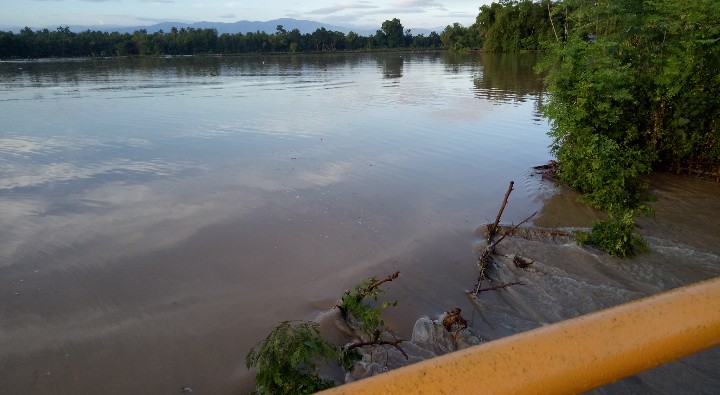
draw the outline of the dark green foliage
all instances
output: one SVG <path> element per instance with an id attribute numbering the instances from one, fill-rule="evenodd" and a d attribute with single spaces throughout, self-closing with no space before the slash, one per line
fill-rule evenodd
<path id="1" fill-rule="evenodd" d="M 88 30 L 80 33 L 71 32 L 68 27 L 60 27 L 53 31 L 46 29 L 34 31 L 27 27 L 22 29 L 19 34 L 0 31 L 0 58 L 94 57 L 140 55 L 185 55 L 296 52 L 314 52 L 395 48 L 439 48 L 441 44 L 440 36 L 434 32 L 427 36 L 421 35 L 413 36 L 409 30 L 404 32 L 399 19 L 395 18 L 384 22 L 377 35 L 365 37 L 353 32 L 346 34 L 321 28 L 312 33 L 302 34 L 297 28 L 287 32 L 282 26 L 278 26 L 275 33 L 255 32 L 231 34 L 227 33 L 219 34 L 215 29 L 177 28 L 173 27 L 167 32 L 161 31 L 149 33 L 144 29 L 137 30 L 133 34 L 125 33 L 93 31 Z"/>
<path id="2" fill-rule="evenodd" d="M 398 345 L 402 340 L 387 341 L 380 336 L 387 330 L 382 328 L 383 322 L 380 318 L 381 311 L 391 305 L 396 307 L 397 303 L 383 302 L 381 306 L 373 309 L 363 304 L 364 297 L 370 296 L 375 302 L 383 291 L 378 286 L 395 279 L 399 276 L 399 271 L 379 281 L 375 277 L 360 282 L 353 293 L 346 292 L 338 306 L 345 318 L 349 312 L 357 319 L 368 336 L 369 341 L 342 348 L 339 357 L 336 347 L 323 339 L 317 323 L 304 321 L 295 322 L 285 321 L 277 327 L 259 344 L 251 349 L 246 358 L 246 368 L 256 367 L 256 389 L 259 394 L 308 394 L 332 387 L 333 381 L 320 378 L 318 374 L 318 362 L 323 359 L 327 361 L 334 359 L 346 371 L 351 370 L 355 361 L 361 360 L 361 355 L 357 347 L 384 344 Z"/>
<path id="3" fill-rule="evenodd" d="M 550 20 L 551 2 L 547 0 L 536 2 L 528 0 L 519 1 L 507 0 L 501 0 L 500 2 L 481 6 L 476 21 L 479 33 L 483 41 L 483 51 L 502 52 L 543 49 L 543 42 L 559 39 L 559 34 L 557 30 L 553 31 L 553 25 Z M 563 25 L 563 15 L 555 13 L 552 20 L 558 27 Z"/>
<path id="4" fill-rule="evenodd" d="M 676 169 L 689 162 L 716 162 L 720 159 L 720 2 L 712 0 L 684 1 L 666 0 L 567 0 L 552 5 L 554 13 L 567 13 L 563 28 L 564 41 L 548 41 L 549 54 L 543 68 L 548 71 L 549 99 L 543 110 L 551 122 L 552 150 L 558 160 L 560 180 L 581 191 L 586 202 L 609 213 L 610 219 L 595 225 L 589 240 L 614 255 L 629 256 L 642 248 L 641 239 L 634 232 L 631 210 L 640 207 L 640 196 L 643 186 L 638 177 L 655 169 Z"/>
<path id="5" fill-rule="evenodd" d="M 331 360 L 337 356 L 336 348 L 331 344 L 325 341 L 320 334 L 318 324 L 311 322 L 296 322 L 284 321 L 276 328 L 257 346 L 250 350 L 246 358 L 247 369 L 255 367 L 257 372 L 256 383 L 258 394 L 308 394 L 332 387 L 334 383 L 329 380 L 322 379 L 317 375 L 318 369 L 317 363 L 319 359 Z"/>
<path id="6" fill-rule="evenodd" d="M 563 29 L 567 15 L 557 10 L 556 4 L 548 0 L 536 2 L 529 0 L 516 1 L 512 0 L 503 0 L 487 5 L 481 6 L 475 23 L 468 27 L 464 27 L 457 23 L 447 26 L 441 35 L 443 46 L 448 49 L 461 51 L 473 49 L 479 49 L 490 52 L 512 52 L 544 49 L 548 42 L 554 41 L 558 42 L 564 40 L 564 33 Z"/>
<path id="7" fill-rule="evenodd" d="M 359 321 L 362 330 L 371 336 L 379 329 L 383 328 L 384 322 L 381 318 L 381 314 L 383 310 L 390 306 L 397 307 L 397 301 L 391 302 L 382 302 L 380 305 L 373 308 L 364 303 L 366 297 L 370 297 L 373 301 L 377 302 L 378 298 L 384 291 L 377 286 L 382 283 L 377 278 L 373 277 L 362 281 L 356 286 L 352 292 L 347 292 L 343 295 L 338 307 L 345 317 L 349 313 Z"/>
<path id="8" fill-rule="evenodd" d="M 445 48 L 455 51 L 465 51 L 475 49 L 480 49 L 482 46 L 482 42 L 480 34 L 478 31 L 478 25 L 474 24 L 469 27 L 465 27 L 458 23 L 454 23 L 453 25 L 448 25 L 441 34 L 440 37 Z"/>
<path id="9" fill-rule="evenodd" d="M 621 214 L 611 214 L 607 220 L 603 221 L 599 221 L 594 224 L 590 234 L 579 232 L 576 239 L 579 244 L 593 244 L 610 254 L 616 256 L 623 258 L 633 256 L 640 252 L 647 250 L 647 244 L 635 230 L 635 225 L 632 211 L 627 211 Z"/>
<path id="10" fill-rule="evenodd" d="M 362 355 L 360 353 L 358 349 L 345 350 L 341 350 L 340 363 L 343 370 L 347 372 L 353 370 L 354 363 L 362 359 Z"/>
<path id="11" fill-rule="evenodd" d="M 405 46 L 405 39 L 403 27 L 399 19 L 395 18 L 391 20 L 387 20 L 382 23 L 382 30 L 385 39 L 389 48 L 396 48 Z"/>
<path id="12" fill-rule="evenodd" d="M 717 72 L 720 68 L 720 3 L 710 0 L 682 2 L 668 0 L 602 1 L 576 0 L 563 2 L 560 7 L 569 7 L 571 24 L 566 42 L 552 46 L 548 61 L 550 98 L 544 110 L 552 122 L 553 152 L 558 156 L 560 179 L 584 193 L 589 204 L 602 209 L 612 211 L 635 207 L 641 187 L 636 177 L 653 169 L 668 169 L 688 161 L 718 161 L 720 156 L 720 79 Z"/>

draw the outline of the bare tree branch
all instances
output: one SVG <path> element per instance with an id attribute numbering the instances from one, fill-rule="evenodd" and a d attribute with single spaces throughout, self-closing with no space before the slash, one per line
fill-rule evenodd
<path id="1" fill-rule="evenodd" d="M 397 271 L 396 272 L 386 277 L 385 279 L 379 280 L 375 282 L 366 288 L 362 293 L 362 297 L 366 296 L 368 294 L 373 290 L 381 285 L 386 282 L 390 282 L 398 278 L 398 277 L 400 273 L 401 272 Z"/>
<path id="2" fill-rule="evenodd" d="M 401 339 L 397 339 L 393 341 L 384 340 L 378 339 L 380 338 L 376 338 L 370 341 L 353 343 L 343 347 L 344 351 L 348 351 L 357 348 L 367 346 L 374 346 L 389 345 L 394 347 L 403 354 L 406 359 L 409 359 L 409 355 L 401 348 L 399 344 L 405 341 Z"/>
<path id="3" fill-rule="evenodd" d="M 488 288 L 480 289 L 474 292 L 475 296 L 476 295 L 482 292 L 489 291 L 494 291 L 503 289 L 511 286 L 518 285 L 525 285 L 524 283 L 520 282 L 512 282 L 510 283 L 502 284 Z"/>
<path id="4" fill-rule="evenodd" d="M 493 225 L 488 227 L 488 231 L 487 238 L 488 242 L 490 242 L 496 233 L 501 217 L 503 213 L 509 197 L 513 189 L 514 181 L 510 181 L 510 183 L 502 204 L 495 221 Z"/>

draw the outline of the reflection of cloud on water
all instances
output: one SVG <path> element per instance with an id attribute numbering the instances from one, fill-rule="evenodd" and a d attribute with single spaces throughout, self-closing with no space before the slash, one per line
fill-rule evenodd
<path id="1" fill-rule="evenodd" d="M 228 126 L 224 126 L 206 127 L 198 128 L 194 130 L 189 130 L 183 131 L 180 137 L 187 138 L 204 138 L 211 139 L 219 137 L 224 137 L 229 136 L 236 132 L 229 124 Z"/>
<path id="2" fill-rule="evenodd" d="M 297 110 L 292 113 L 288 113 L 286 117 L 247 119 L 242 119 L 235 122 L 219 123 L 210 123 L 202 125 L 190 130 L 184 130 L 180 136 L 184 138 L 198 138 L 209 139 L 234 136 L 244 133 L 256 133 L 269 135 L 303 137 L 320 134 L 326 130 L 311 114 Z"/>
<path id="3" fill-rule="evenodd" d="M 251 169 L 247 168 L 227 176 L 232 182 L 244 188 L 248 188 L 268 192 L 274 192 L 284 190 L 297 190 L 310 187 L 324 187 L 334 183 L 343 181 L 347 173 L 351 170 L 352 166 L 350 162 L 339 161 L 322 164 L 318 164 L 316 168 L 308 169 L 294 168 L 290 169 L 278 170 L 271 174 L 265 169 L 260 167 Z"/>
<path id="4" fill-rule="evenodd" d="M 348 162 L 337 162 L 333 163 L 330 163 L 317 170 L 311 171 L 310 170 L 302 171 L 297 175 L 297 179 L 302 185 L 325 186 L 329 185 L 333 183 L 342 181 L 351 168 L 351 164 Z"/>
<path id="5" fill-rule="evenodd" d="M 67 139 L 51 138 L 44 138 L 24 137 L 22 138 L 0 138 L 0 153 L 7 155 L 26 158 L 31 155 L 46 155 L 70 148 L 82 148 L 85 146 L 90 146 L 99 145 L 96 140 L 88 139 L 81 141 L 71 141 Z"/>
<path id="6" fill-rule="evenodd" d="M 59 137 L 16 137 L 0 138 L 0 154 L 6 155 L 17 158 L 28 158 L 34 155 L 47 155 L 56 153 L 67 150 L 75 150 L 98 147 L 120 146 L 134 148 L 149 148 L 150 142 L 146 140 L 135 138 L 123 138 L 102 140 L 98 138 L 85 136 L 81 138 Z"/>
<path id="7" fill-rule="evenodd" d="M 241 214 L 248 208 L 263 205 L 263 199 L 256 193 L 249 193 L 245 190 L 205 191 L 201 182 L 195 185 L 192 191 L 187 191 L 187 184 L 176 179 L 143 185 L 128 185 L 124 183 L 105 183 L 81 196 L 69 196 L 62 201 L 47 201 L 41 198 L 19 200 L 12 197 L 0 197 L 0 237 L 3 241 L 0 245 L 0 262 L 10 263 L 27 254 L 38 257 L 74 246 L 83 246 L 76 252 L 86 257 L 78 261 L 100 264 L 116 258 L 169 247 L 193 235 L 201 228 Z M 96 209 L 70 210 L 56 208 L 63 206 L 82 206 Z"/>
<path id="8" fill-rule="evenodd" d="M 147 161 L 134 161 L 127 159 L 115 159 L 86 165 L 79 165 L 71 163 L 53 163 L 45 165 L 10 165 L 6 167 L 5 175 L 0 176 L 0 190 L 8 190 L 16 188 L 37 187 L 50 183 L 77 180 L 88 179 L 104 175 L 131 174 L 145 174 L 155 176 L 167 176 L 179 173 L 180 171 L 196 167 L 186 163 L 172 163 L 159 160 Z"/>
<path id="9" fill-rule="evenodd" d="M 77 248 L 78 261 L 99 264 L 118 258 L 171 247 L 191 237 L 204 227 L 242 216 L 263 206 L 272 199 L 283 199 L 285 194 L 275 196 L 275 192 L 324 186 L 341 181 L 352 165 L 346 162 L 312 163 L 311 167 L 298 166 L 298 161 L 288 160 L 281 171 L 264 166 L 230 167 L 203 172 L 190 178 L 162 177 L 149 182 L 132 183 L 111 181 L 92 182 L 83 192 L 51 197 L 32 193 L 0 193 L 0 262 L 22 261 L 22 257 L 38 256 L 34 260 L 47 253 L 49 257 L 68 248 Z M 125 159 L 116 159 L 88 165 L 61 163 L 42 165 L 17 165 L 6 175 L 0 176 L 0 191 L 21 187 L 42 186 L 49 183 L 99 177 L 106 175 L 133 173 L 172 176 L 183 170 L 196 167 L 182 163 L 170 163 L 157 160 L 136 162 Z"/>

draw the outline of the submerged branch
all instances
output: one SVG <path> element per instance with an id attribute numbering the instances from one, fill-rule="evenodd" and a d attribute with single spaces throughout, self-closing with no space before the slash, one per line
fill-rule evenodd
<path id="1" fill-rule="evenodd" d="M 520 282 L 510 282 L 512 283 L 508 283 L 502 284 L 488 288 L 480 289 L 474 292 L 475 296 L 476 295 L 482 292 L 489 291 L 495 291 L 503 289 L 511 286 L 518 285 L 525 285 L 524 283 Z"/>
<path id="2" fill-rule="evenodd" d="M 516 231 L 521 225 L 527 222 L 535 216 L 538 212 L 538 210 L 531 215 L 513 227 L 508 230 L 506 230 L 500 238 L 496 241 L 491 244 L 488 248 L 491 248 L 493 253 L 495 252 L 494 250 L 497 244 L 499 243 L 507 236 L 512 232 Z"/>
<path id="3" fill-rule="evenodd" d="M 376 338 L 370 341 L 360 342 L 350 344 L 343 347 L 343 350 L 346 352 L 356 348 L 367 346 L 378 346 L 387 345 L 395 347 L 398 351 L 402 353 L 406 360 L 409 359 L 409 355 L 400 347 L 400 343 L 404 341 L 403 339 L 397 339 L 392 341 L 386 340 L 381 340 L 380 338 Z"/>
<path id="4" fill-rule="evenodd" d="M 490 263 L 490 257 L 496 253 L 496 246 L 506 237 L 511 233 L 515 231 L 523 224 L 527 222 L 535 216 L 539 212 L 537 211 L 513 227 L 506 230 L 501 237 L 497 240 L 489 244 L 485 249 L 479 258 L 479 262 L 480 270 L 478 278 L 476 283 L 475 288 L 474 294 L 477 295 L 481 290 L 481 285 L 482 281 L 486 278 L 485 272 Z"/>
<path id="5" fill-rule="evenodd" d="M 508 189 L 506 193 L 500 209 L 496 217 L 494 224 L 488 227 L 488 231 L 487 238 L 488 242 L 490 242 L 496 233 L 498 228 L 499 223 L 503 213 L 509 197 L 512 191 L 513 191 L 514 181 L 510 181 Z"/>
<path id="6" fill-rule="evenodd" d="M 376 288 L 386 282 L 390 282 L 398 278 L 398 277 L 400 273 L 401 272 L 397 271 L 396 272 L 386 277 L 385 279 L 379 280 L 373 283 L 366 288 L 361 294 L 362 297 L 366 296 Z"/>

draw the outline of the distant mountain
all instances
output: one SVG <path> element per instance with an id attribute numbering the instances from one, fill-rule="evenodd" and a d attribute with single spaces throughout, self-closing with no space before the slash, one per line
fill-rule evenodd
<path id="1" fill-rule="evenodd" d="M 269 33 L 275 33 L 277 25 L 282 25 L 287 32 L 297 28 L 303 34 L 312 32 L 323 27 L 328 30 L 337 31 L 348 33 L 351 29 L 330 25 L 308 20 L 301 20 L 289 18 L 282 18 L 269 21 L 253 21 L 243 20 L 232 23 L 216 22 L 198 22 L 189 24 L 176 22 L 166 22 L 148 26 L 128 27 L 118 28 L 117 31 L 122 33 L 126 32 L 131 33 L 140 29 L 145 29 L 148 33 L 152 33 L 162 30 L 168 32 L 172 27 L 181 28 L 192 28 L 201 29 L 214 28 L 220 33 L 241 33 L 245 34 L 251 32 L 263 31 Z M 358 30 L 354 30 L 356 33 L 361 34 Z"/>
<path id="2" fill-rule="evenodd" d="M 88 30 L 127 33 L 132 33 L 138 30 L 144 29 L 149 33 L 154 33 L 160 30 L 166 32 L 170 31 L 172 27 L 201 29 L 214 28 L 221 34 L 226 33 L 245 33 L 261 31 L 272 34 L 276 32 L 276 27 L 281 24 L 287 32 L 297 28 L 302 34 L 311 33 L 323 27 L 327 30 L 342 32 L 346 34 L 352 31 L 363 36 L 374 35 L 380 26 L 374 29 L 370 27 L 343 27 L 326 24 L 314 21 L 289 18 L 283 18 L 267 21 L 251 21 L 243 20 L 231 23 L 217 22 L 199 22 L 195 23 L 167 22 L 146 26 L 135 26 L 131 27 L 102 25 L 98 26 L 68 26 L 72 32 L 79 32 Z M 440 27 L 435 29 L 410 29 L 413 35 L 423 34 L 427 35 L 434 31 L 441 33 L 444 28 Z M 19 33 L 19 29 L 10 29 Z"/>

